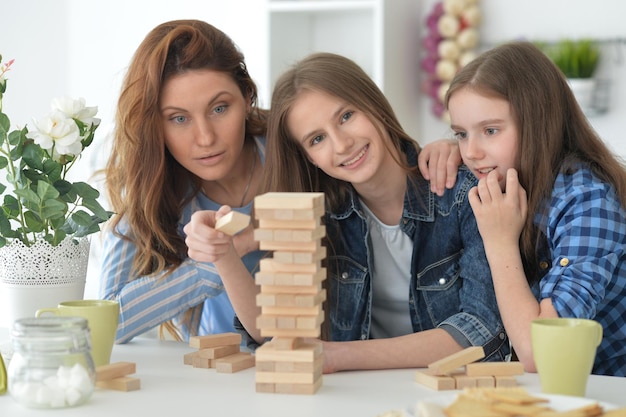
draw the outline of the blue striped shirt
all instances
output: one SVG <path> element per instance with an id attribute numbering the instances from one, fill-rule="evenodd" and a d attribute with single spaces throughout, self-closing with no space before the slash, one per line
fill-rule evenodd
<path id="1" fill-rule="evenodd" d="M 533 288 L 539 299 L 550 298 L 559 316 L 592 319 L 598 321 L 603 327 L 604 335 L 597 352 L 593 373 L 621 376 L 626 375 L 626 214 L 613 187 L 597 178 L 586 166 L 570 174 L 560 173 L 556 179 L 550 203 L 544 218 L 539 214 L 535 216 L 535 223 L 540 225 L 546 236 L 548 247 L 540 253 L 540 266 L 545 272 L 539 283 L 539 288 Z"/>
<path id="2" fill-rule="evenodd" d="M 192 310 L 190 325 L 198 335 L 229 332 L 236 332 L 233 322 L 235 314 L 216 269 L 212 263 L 203 263 L 187 258 L 171 274 L 160 273 L 148 276 L 133 276 L 132 271 L 132 264 L 136 251 L 136 246 L 108 230 L 103 233 L 101 279 L 99 291 L 100 299 L 116 299 L 120 304 L 120 313 L 116 339 L 116 343 L 126 343 L 134 337 L 152 329 L 165 322 L 173 319 L 180 331 L 184 340 L 188 341 L 191 329 L 183 324 L 185 313 L 191 308 L 202 305 L 202 308 Z M 207 198 L 203 193 L 198 193 L 183 210 L 178 226 L 179 235 L 184 236 L 183 228 L 190 220 L 192 213 L 199 210 L 218 210 L 221 205 Z M 245 255 L 242 260 L 250 272 L 258 267 L 258 263 L 264 252 L 256 251 Z M 265 138 L 256 138 L 262 164 L 265 159 Z M 128 224 L 122 219 L 117 228 L 123 234 L 128 234 Z M 250 215 L 252 202 L 246 206 L 232 209 Z"/>

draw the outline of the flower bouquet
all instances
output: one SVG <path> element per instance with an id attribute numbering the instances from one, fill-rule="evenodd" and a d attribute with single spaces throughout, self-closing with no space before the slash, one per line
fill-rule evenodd
<path id="1" fill-rule="evenodd" d="M 89 235 L 98 232 L 101 224 L 109 219 L 112 213 L 104 209 L 97 200 L 101 193 L 85 182 L 71 182 L 66 179 L 68 172 L 80 157 L 83 150 L 91 144 L 100 121 L 96 117 L 97 107 L 85 107 L 84 99 L 61 98 L 53 101 L 51 113 L 35 121 L 33 130 L 25 127 L 10 131 L 10 121 L 2 107 L 2 99 L 7 87 L 6 75 L 14 61 L 3 64 L 0 55 L 0 172 L 0 197 L 2 197 L 0 215 L 0 305 L 4 310 L 0 315 L 9 325 L 17 318 L 34 315 L 36 309 L 54 306 L 61 301 L 83 298 L 90 248 Z"/>

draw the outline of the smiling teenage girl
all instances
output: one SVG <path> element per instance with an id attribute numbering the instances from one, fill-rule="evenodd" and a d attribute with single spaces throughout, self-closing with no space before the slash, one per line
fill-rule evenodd
<path id="1" fill-rule="evenodd" d="M 463 68 L 451 83 L 446 102 L 464 163 L 480 180 L 478 186 L 470 191 L 469 199 L 477 220 L 491 270 L 499 306 L 506 329 L 516 353 L 529 372 L 535 370 L 530 337 L 530 321 L 539 317 L 576 317 L 596 320 L 603 325 L 604 338 L 597 352 L 593 373 L 626 376 L 626 173 L 624 166 L 609 150 L 589 125 L 561 72 L 542 52 L 530 43 L 519 42 L 503 45 L 486 52 Z"/>
<path id="2" fill-rule="evenodd" d="M 324 372 L 357 369 L 421 367 L 470 345 L 482 345 L 489 360 L 503 360 L 508 352 L 508 342 L 499 317 L 489 271 L 479 234 L 467 198 L 467 192 L 477 180 L 464 169 L 459 172 L 456 186 L 439 198 L 417 171 L 417 158 L 420 148 L 402 129 L 384 95 L 367 75 L 351 60 L 337 55 L 322 53 L 307 57 L 285 73 L 277 82 L 272 99 L 272 108 L 268 125 L 267 168 L 264 190 L 299 192 L 325 192 L 327 207 L 325 222 L 327 232 L 328 304 L 327 322 L 331 342 L 324 343 Z"/>
<path id="3" fill-rule="evenodd" d="M 224 290 L 228 290 L 230 282 L 222 282 L 218 268 L 210 262 L 197 262 L 188 257 L 183 226 L 190 221 L 192 213 L 202 210 L 216 211 L 224 204 L 244 213 L 249 213 L 260 182 L 264 153 L 265 113 L 256 107 L 256 87 L 246 69 L 243 56 L 225 34 L 207 23 L 195 20 L 183 20 L 163 23 L 152 30 L 138 48 L 128 70 L 118 104 L 117 123 L 112 152 L 106 170 L 108 193 L 116 215 L 104 236 L 101 297 L 120 301 L 120 316 L 116 342 L 124 342 L 160 324 L 165 324 L 175 337 L 187 340 L 190 335 L 234 331 L 232 302 L 236 306 L 238 290 L 230 299 Z M 238 257 L 243 256 L 243 265 L 250 271 L 256 266 L 260 255 L 250 227 L 233 239 Z M 254 290 L 254 281 L 236 283 Z"/>

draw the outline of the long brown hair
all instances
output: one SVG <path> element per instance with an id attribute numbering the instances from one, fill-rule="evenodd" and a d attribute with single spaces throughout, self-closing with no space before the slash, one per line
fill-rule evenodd
<path id="1" fill-rule="evenodd" d="M 250 100 L 251 108 L 246 121 L 245 140 L 251 141 L 255 135 L 264 135 L 266 128 L 266 112 L 257 107 L 257 88 L 247 70 L 243 55 L 228 36 L 208 23 L 197 20 L 176 20 L 160 24 L 149 33 L 135 52 L 124 80 L 117 107 L 116 126 L 111 154 L 105 170 L 108 195 L 116 215 L 110 225 L 113 232 L 123 217 L 129 224 L 129 232 L 121 237 L 134 243 L 137 249 L 132 271 L 139 276 L 172 271 L 183 262 L 187 250 L 183 238 L 178 234 L 177 226 L 183 207 L 200 189 L 200 180 L 177 162 L 166 149 L 159 103 L 162 87 L 170 77 L 192 70 L 208 69 L 229 74 L 238 85 L 243 95 Z"/>
<path id="2" fill-rule="evenodd" d="M 445 98 L 446 108 L 451 96 L 460 89 L 469 88 L 486 96 L 501 98 L 508 101 L 518 129 L 518 158 L 517 162 L 520 184 L 526 189 L 528 200 L 528 216 L 520 238 L 520 245 L 527 277 L 530 283 L 537 279 L 539 258 L 536 248 L 543 236 L 534 223 L 534 215 L 543 213 L 550 198 L 555 180 L 559 172 L 572 170 L 579 161 L 587 164 L 598 177 L 615 188 L 622 206 L 626 206 L 626 170 L 623 162 L 611 152 L 591 126 L 577 102 L 563 74 L 543 52 L 530 42 L 511 42 L 499 46 L 485 52 L 461 69 L 452 82 Z"/>
<path id="3" fill-rule="evenodd" d="M 246 123 L 246 138 L 252 140 L 253 135 L 265 133 L 265 118 L 262 111 L 256 106 L 257 90 L 255 84 L 247 72 L 243 55 L 229 37 L 208 23 L 196 20 L 179 20 L 164 23 L 156 27 L 148 34 L 135 53 L 125 78 L 117 107 L 116 128 L 112 151 L 106 167 L 106 180 L 109 197 L 116 215 L 111 226 L 117 225 L 123 216 L 129 222 L 131 233 L 123 238 L 131 240 L 137 247 L 137 253 L 133 266 L 138 274 L 149 274 L 177 267 L 185 257 L 186 249 L 183 238 L 177 233 L 177 224 L 189 190 L 189 184 L 195 184 L 197 189 L 198 179 L 178 163 L 166 150 L 159 106 L 159 99 L 163 84 L 170 77 L 190 70 L 207 69 L 229 73 L 238 84 L 243 95 L 250 98 L 253 110 Z"/>
<path id="4" fill-rule="evenodd" d="M 369 76 L 354 62 L 346 57 L 330 53 L 314 53 L 301 60 L 281 75 L 277 81 L 273 91 L 268 126 L 264 180 L 261 188 L 265 191 L 298 192 L 325 192 L 326 203 L 331 209 L 344 199 L 351 184 L 329 176 L 310 162 L 303 147 L 290 133 L 287 124 L 288 115 L 294 103 L 302 91 L 307 90 L 320 91 L 341 98 L 365 113 L 378 129 L 385 129 L 390 139 L 385 145 L 392 155 L 401 155 L 403 145 L 409 144 L 419 151 L 420 147 L 402 128 L 390 104 L 382 92 Z M 415 169 L 409 167 L 400 161 L 396 161 L 408 171 L 415 173 Z"/>

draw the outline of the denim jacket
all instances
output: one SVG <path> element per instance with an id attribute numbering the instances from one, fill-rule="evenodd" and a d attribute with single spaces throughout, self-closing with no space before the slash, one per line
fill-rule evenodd
<path id="1" fill-rule="evenodd" d="M 400 228 L 414 241 L 410 285 L 408 289 L 409 308 L 414 332 L 437 328 L 445 329 L 463 348 L 478 345 L 484 347 L 486 360 L 503 361 L 510 351 L 509 344 L 499 313 L 489 267 L 475 219 L 467 197 L 469 189 L 477 184 L 477 179 L 465 167 L 461 167 L 454 188 L 440 197 L 430 192 L 428 182 L 420 177 L 408 182 Z M 328 273 L 327 292 L 331 341 L 365 340 L 369 338 L 372 306 L 372 264 L 368 225 L 356 193 L 352 190 L 343 207 L 335 212 L 326 213 L 326 227 L 329 244 L 327 262 Z M 409 163 L 415 165 L 417 156 L 413 147 L 409 145 L 407 152 Z"/>

